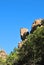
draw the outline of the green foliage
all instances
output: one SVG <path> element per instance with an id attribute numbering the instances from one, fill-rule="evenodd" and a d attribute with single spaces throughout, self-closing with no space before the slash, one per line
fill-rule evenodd
<path id="1" fill-rule="evenodd" d="M 32 34 L 29 34 L 28 38 L 27 36 L 27 40 L 19 50 L 19 62 L 18 60 L 16 64 L 14 61 L 14 65 L 44 65 L 44 27 L 38 27 Z"/>
<path id="2" fill-rule="evenodd" d="M 3 60 L 0 56 L 0 65 L 6 65 L 6 60 Z"/>
<path id="3" fill-rule="evenodd" d="M 14 49 L 8 56 L 5 62 L 4 63 L 0 57 L 0 65 L 44 65 L 44 26 L 42 27 L 37 27 L 37 29 L 32 33 L 31 33 L 27 36 L 27 40 L 23 45 L 21 48 L 14 48 Z"/>
<path id="4" fill-rule="evenodd" d="M 18 61 L 17 49 L 15 48 L 8 56 L 6 61 L 7 65 L 12 65 L 15 60 L 17 59 Z"/>

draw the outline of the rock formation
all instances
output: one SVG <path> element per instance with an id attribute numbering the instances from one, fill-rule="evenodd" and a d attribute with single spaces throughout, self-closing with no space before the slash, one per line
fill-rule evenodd
<path id="1" fill-rule="evenodd" d="M 18 48 L 21 48 L 24 42 L 27 40 L 26 37 L 27 36 L 29 35 L 29 32 L 27 28 L 21 28 L 20 30 L 20 34 L 22 41 L 18 43 Z M 42 26 L 40 27 L 44 26 L 44 19 L 37 19 L 37 21 L 36 19 L 32 25 L 32 28 L 30 32 L 31 33 L 33 33 L 37 28 L 38 27 Z"/>
<path id="2" fill-rule="evenodd" d="M 27 35 L 29 35 L 29 32 L 27 28 L 21 28 L 20 31 L 20 35 L 22 40 L 25 40 Z"/>
<path id="3" fill-rule="evenodd" d="M 18 43 L 18 48 L 21 48 L 24 42 L 27 40 L 26 37 L 27 36 L 29 35 L 29 32 L 27 28 L 22 28 L 20 29 L 20 33 L 21 39 L 22 41 Z"/>
<path id="4" fill-rule="evenodd" d="M 20 34 L 22 41 L 18 43 L 18 48 L 21 48 L 24 42 L 27 40 L 26 37 L 27 36 L 29 35 L 29 32 L 27 28 L 21 28 L 20 30 Z"/>
<path id="5" fill-rule="evenodd" d="M 1 57 L 4 61 L 6 59 L 7 55 L 5 51 L 4 50 L 0 50 L 0 59 Z"/>
<path id="6" fill-rule="evenodd" d="M 18 43 L 18 48 L 21 48 L 23 45 L 27 40 L 27 39 L 24 40 Z"/>
<path id="7" fill-rule="evenodd" d="M 41 19 L 39 20 L 35 20 L 35 21 L 32 25 L 32 27 L 34 27 L 38 25 L 41 25 Z"/>
<path id="8" fill-rule="evenodd" d="M 38 26 L 40 27 L 41 25 L 41 27 L 44 26 L 44 19 L 37 19 L 39 20 L 34 20 L 36 21 L 32 24 L 32 28 L 30 32 L 31 33 L 33 33 L 34 29 L 35 31 Z"/>

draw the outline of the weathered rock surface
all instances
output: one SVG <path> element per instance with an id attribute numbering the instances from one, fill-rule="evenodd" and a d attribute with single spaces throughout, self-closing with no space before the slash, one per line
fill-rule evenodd
<path id="1" fill-rule="evenodd" d="M 26 38 L 25 40 L 18 43 L 18 48 L 21 48 L 23 44 L 28 40 Z"/>
<path id="2" fill-rule="evenodd" d="M 7 55 L 5 51 L 4 50 L 0 50 L 0 59 L 1 57 L 4 61 L 6 59 Z"/>
<path id="3" fill-rule="evenodd" d="M 20 34 L 22 41 L 18 43 L 18 48 L 21 48 L 23 44 L 24 42 L 25 44 L 26 39 L 27 41 L 26 36 L 30 35 L 29 34 L 29 32 L 27 28 L 21 28 L 20 30 Z M 42 26 L 40 27 L 44 26 L 44 19 L 37 19 L 37 21 L 36 19 L 32 25 L 32 28 L 30 32 L 31 33 L 32 33 L 36 30 L 39 25 L 39 27 Z"/>
<path id="4" fill-rule="evenodd" d="M 20 31 L 20 35 L 22 40 L 25 40 L 27 35 L 29 35 L 29 32 L 27 28 L 21 28 Z"/>
<path id="5" fill-rule="evenodd" d="M 35 20 L 35 21 L 32 25 L 32 27 L 34 27 L 38 25 L 41 25 L 41 19 L 39 20 Z"/>
<path id="6" fill-rule="evenodd" d="M 32 28 L 30 32 L 31 33 L 33 33 L 34 29 L 35 31 L 38 26 L 40 27 L 41 25 L 41 27 L 44 26 L 44 19 L 37 19 L 39 20 L 34 20 L 36 21 L 32 24 Z"/>

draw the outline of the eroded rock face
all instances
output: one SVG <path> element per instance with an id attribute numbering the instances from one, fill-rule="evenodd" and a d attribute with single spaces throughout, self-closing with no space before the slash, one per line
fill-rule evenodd
<path id="1" fill-rule="evenodd" d="M 26 40 L 26 36 L 30 35 L 29 34 L 29 32 L 27 28 L 21 28 L 20 30 L 20 34 L 22 41 L 18 43 L 18 48 L 21 48 L 23 44 L 24 44 Z M 44 19 L 38 19 L 37 21 L 36 19 L 32 25 L 32 28 L 30 32 L 31 33 L 32 33 L 36 30 L 39 25 L 39 27 L 42 26 L 40 27 L 44 26 Z"/>
<path id="2" fill-rule="evenodd" d="M 33 33 L 34 29 L 35 31 L 38 26 L 40 27 L 41 25 L 41 27 L 44 26 L 44 19 L 37 19 L 39 20 L 34 20 L 36 21 L 32 24 L 32 28 L 30 32 L 31 33 Z"/>
<path id="3" fill-rule="evenodd" d="M 21 48 L 23 44 L 28 40 L 26 38 L 25 40 L 18 43 L 18 48 Z"/>
<path id="4" fill-rule="evenodd" d="M 18 48 L 21 48 L 23 43 L 24 42 L 19 42 L 18 44 Z"/>
<path id="5" fill-rule="evenodd" d="M 5 60 L 7 56 L 6 52 L 4 50 L 0 50 L 0 58 L 1 58 Z"/>
<path id="6" fill-rule="evenodd" d="M 21 28 L 20 31 L 20 35 L 22 40 L 25 40 L 27 35 L 29 35 L 29 32 L 27 28 Z"/>
<path id="7" fill-rule="evenodd" d="M 32 25 L 32 27 L 34 27 L 38 25 L 41 25 L 41 19 L 39 20 L 35 20 L 35 21 Z"/>

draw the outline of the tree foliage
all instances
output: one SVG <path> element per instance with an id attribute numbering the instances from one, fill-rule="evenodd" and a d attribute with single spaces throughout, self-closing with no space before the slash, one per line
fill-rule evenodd
<path id="1" fill-rule="evenodd" d="M 20 49 L 19 52 L 19 61 L 16 63 L 14 61 L 14 65 L 17 64 L 15 65 L 44 65 L 44 27 L 37 27 L 37 29 L 31 34 L 29 34 L 28 38 L 27 36 L 27 40 Z"/>
<path id="2" fill-rule="evenodd" d="M 42 27 L 37 27 L 37 28 L 34 32 L 29 34 L 27 37 L 27 41 L 25 42 L 24 43 L 21 48 L 15 48 L 8 56 L 5 62 L 4 63 L 6 64 L 3 64 L 3 63 L 1 59 L 0 61 L 0 65 L 39 65 L 44 65 L 44 26 Z M 1 63 L 2 63 L 2 64 L 1 64 Z"/>

